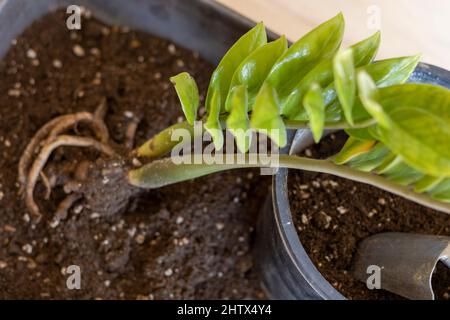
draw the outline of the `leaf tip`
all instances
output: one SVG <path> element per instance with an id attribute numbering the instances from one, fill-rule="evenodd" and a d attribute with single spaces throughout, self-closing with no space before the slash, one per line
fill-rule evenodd
<path id="1" fill-rule="evenodd" d="M 256 30 L 257 28 L 258 32 L 265 32 L 265 26 L 263 21 L 261 21 L 257 23 L 255 27 Z"/>
<path id="2" fill-rule="evenodd" d="M 422 57 L 422 53 L 417 53 L 419 54 L 412 55 L 405 58 L 409 66 L 414 66 L 414 68 L 415 68 L 420 61 Z M 411 73 L 414 69 L 412 67 L 411 69 Z"/>
<path id="3" fill-rule="evenodd" d="M 335 17 L 336 19 L 344 21 L 344 16 L 342 11 L 340 11 Z"/>
<path id="4" fill-rule="evenodd" d="M 370 38 L 372 38 L 377 45 L 379 45 L 381 41 L 381 31 L 379 30 L 375 32 Z"/>
<path id="5" fill-rule="evenodd" d="M 414 55 L 411 57 L 413 61 L 418 62 L 419 62 L 422 57 L 422 53 L 416 53 L 418 54 Z"/>
<path id="6" fill-rule="evenodd" d="M 345 26 L 345 20 L 343 12 L 342 11 L 338 13 L 335 17 L 335 18 L 341 26 L 342 31 L 343 30 Z"/>
<path id="7" fill-rule="evenodd" d="M 284 34 L 280 36 L 278 40 L 282 42 L 287 44 L 288 41 L 286 35 L 285 36 Z"/>

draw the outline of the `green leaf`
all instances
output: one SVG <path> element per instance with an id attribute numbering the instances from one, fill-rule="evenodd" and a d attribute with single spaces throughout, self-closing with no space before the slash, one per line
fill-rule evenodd
<path id="1" fill-rule="evenodd" d="M 376 86 L 380 88 L 404 83 L 410 76 L 418 64 L 420 57 L 419 55 L 416 56 L 404 57 L 382 60 L 357 68 L 356 73 L 363 71 L 369 74 Z M 324 91 L 325 102 L 327 106 L 332 104 L 337 99 L 337 95 L 334 83 L 331 83 Z"/>
<path id="2" fill-rule="evenodd" d="M 332 59 L 326 59 L 321 62 L 308 73 L 292 91 L 284 104 L 283 103 L 281 112 L 287 119 L 296 120 L 303 120 L 305 121 L 309 119 L 306 111 L 303 106 L 304 96 L 314 82 L 320 86 L 326 86 L 333 80 L 332 63 Z"/>
<path id="3" fill-rule="evenodd" d="M 315 141 L 317 144 L 320 140 L 323 134 L 325 119 L 325 107 L 322 96 L 322 92 L 321 88 L 317 83 L 313 83 L 308 91 L 305 96 L 303 103 L 306 110 L 308 114 L 310 121 L 310 127 Z"/>
<path id="4" fill-rule="evenodd" d="M 290 94 L 286 102 L 282 107 L 282 113 L 287 119 L 308 121 L 306 113 L 302 105 L 304 93 L 308 90 L 312 83 L 316 82 L 323 88 L 328 86 L 333 80 L 333 57 L 322 61 L 315 67 L 304 77 Z M 353 51 L 354 64 L 358 67 L 371 62 L 374 58 L 378 49 L 380 41 L 380 34 L 378 32 L 370 37 L 353 45 L 350 47 Z M 340 118 L 340 109 L 338 114 Z"/>
<path id="5" fill-rule="evenodd" d="M 450 203 L 450 179 L 446 179 L 442 180 L 439 184 L 430 190 L 429 192 L 434 199 L 444 202 Z"/>
<path id="6" fill-rule="evenodd" d="M 193 125 L 196 118 L 198 108 L 200 103 L 199 100 L 199 93 L 198 88 L 194 79 L 186 72 L 184 72 L 170 78 L 170 80 L 174 85 L 178 96 L 182 106 L 182 109 L 189 124 Z"/>
<path id="7" fill-rule="evenodd" d="M 279 113 L 279 104 L 275 90 L 270 84 L 266 83 L 265 82 L 256 98 L 254 108 L 251 114 L 251 127 L 256 130 L 268 135 L 272 140 L 275 143 L 280 147 L 284 147 L 287 142 L 287 135 L 284 123 Z"/>
<path id="8" fill-rule="evenodd" d="M 216 150 L 222 149 L 224 142 L 223 134 L 222 129 L 219 118 L 221 105 L 220 91 L 213 89 L 213 93 L 212 95 L 210 108 L 209 112 L 208 117 L 204 125 L 205 130 L 211 135 Z"/>
<path id="9" fill-rule="evenodd" d="M 235 72 L 232 79 L 230 88 L 241 85 L 247 85 L 249 106 L 249 110 L 251 110 L 256 96 L 272 67 L 280 56 L 287 50 L 287 41 L 284 35 L 282 37 L 259 48 L 252 52 L 240 65 Z M 230 111 L 229 110 L 226 103 L 226 111 Z M 227 99 L 229 99 L 231 91 L 231 89 Z"/>
<path id="10" fill-rule="evenodd" d="M 341 43 L 344 29 L 344 20 L 342 14 L 338 14 L 337 16 L 322 24 L 307 34 L 291 46 L 279 59 L 273 67 L 266 80 L 276 91 L 280 100 L 282 106 L 290 94 L 304 76 L 318 64 L 322 60 L 331 58 L 339 48 Z"/>
<path id="11" fill-rule="evenodd" d="M 344 115 L 348 123 L 352 125 L 354 124 L 352 116 L 352 111 L 355 99 L 356 89 L 355 68 L 353 62 L 353 53 L 351 49 L 346 50 L 338 53 L 335 57 L 333 61 L 333 65 L 335 86 L 338 98 L 342 106 L 344 113 Z"/>
<path id="12" fill-rule="evenodd" d="M 367 111 L 378 123 L 380 125 L 384 127 L 388 127 L 391 125 L 391 121 L 389 117 L 384 111 L 381 105 L 377 101 L 378 90 L 375 84 L 370 76 L 364 71 L 360 71 L 358 74 L 358 81 L 359 95 L 362 102 Z"/>
<path id="13" fill-rule="evenodd" d="M 435 177 L 427 175 L 415 183 L 414 187 L 414 191 L 420 193 L 427 192 L 434 188 L 435 187 L 443 181 L 445 179 L 442 177 Z"/>
<path id="14" fill-rule="evenodd" d="M 421 84 L 404 84 L 380 89 L 378 93 L 379 109 L 375 112 L 365 103 L 364 105 L 373 116 L 384 120 L 379 123 L 378 130 L 381 140 L 393 152 L 401 156 L 404 162 L 421 172 L 434 176 L 450 177 L 450 90 L 437 86 Z"/>
<path id="15" fill-rule="evenodd" d="M 413 56 L 403 57 L 383 60 L 367 65 L 358 69 L 358 71 L 364 71 L 368 73 L 374 81 L 379 88 L 400 84 L 405 83 L 408 79 L 417 66 L 420 59 L 420 55 Z"/>
<path id="16" fill-rule="evenodd" d="M 355 44 L 350 47 L 353 51 L 354 65 L 358 67 L 366 65 L 372 62 L 376 55 L 380 45 L 381 35 L 379 31 L 378 31 L 371 36 Z"/>
<path id="17" fill-rule="evenodd" d="M 391 152 L 390 154 L 386 156 L 386 158 L 382 164 L 376 170 L 378 174 L 383 174 L 388 172 L 394 168 L 402 163 L 402 160 L 400 156 L 398 156 Z"/>
<path id="18" fill-rule="evenodd" d="M 362 128 L 350 129 L 345 129 L 345 131 L 349 136 L 359 140 L 378 140 L 373 135 L 371 132 L 370 127 L 366 128 Z"/>
<path id="19" fill-rule="evenodd" d="M 406 107 L 403 109 L 398 109 L 390 115 L 393 124 L 388 128 L 380 127 L 381 140 L 394 152 L 401 155 L 404 161 L 418 170 L 434 176 L 442 175 L 450 178 L 450 157 L 449 153 L 450 129 L 449 125 L 436 115 L 428 111 L 415 108 Z"/>
<path id="20" fill-rule="evenodd" d="M 369 151 L 353 158 L 348 164 L 349 166 L 357 169 L 361 171 L 369 172 L 373 170 L 383 163 L 385 157 L 389 154 L 389 150 L 382 143 L 378 143 Z"/>
<path id="21" fill-rule="evenodd" d="M 409 84 L 397 85 L 379 89 L 377 98 L 380 102 L 385 110 L 389 113 L 405 106 L 415 107 L 427 110 L 440 117 L 446 122 L 450 122 L 450 114 L 449 110 L 450 90 L 440 86 L 425 84 L 421 84 L 407 83 Z"/>
<path id="22" fill-rule="evenodd" d="M 267 38 L 265 28 L 262 23 L 258 23 L 257 25 L 241 37 L 229 50 L 224 56 L 212 75 L 207 94 L 206 103 L 205 103 L 207 112 L 211 107 L 212 101 L 212 97 L 215 91 L 219 90 L 221 105 L 220 111 L 224 110 L 225 102 L 229 91 L 232 78 L 236 70 L 239 66 L 253 51 L 267 43 Z"/>
<path id="23" fill-rule="evenodd" d="M 346 163 L 350 161 L 360 155 L 366 153 L 372 149 L 377 141 L 360 140 L 349 137 L 344 146 L 339 153 L 335 156 L 333 160 L 336 164 L 341 165 Z"/>
<path id="24" fill-rule="evenodd" d="M 248 116 L 248 97 L 247 90 L 244 84 L 234 87 L 231 90 L 227 100 L 227 109 L 231 111 L 226 121 L 228 130 L 234 135 L 236 142 L 238 148 L 240 152 L 245 153 L 249 150 L 250 145 L 251 141 L 251 134 Z"/>
<path id="25" fill-rule="evenodd" d="M 396 183 L 403 185 L 409 185 L 418 181 L 424 177 L 424 174 L 407 165 L 405 162 L 400 162 L 393 166 L 388 170 L 383 173 L 388 179 Z"/>

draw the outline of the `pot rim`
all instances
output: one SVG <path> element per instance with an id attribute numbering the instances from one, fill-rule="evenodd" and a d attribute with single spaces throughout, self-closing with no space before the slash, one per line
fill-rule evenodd
<path id="1" fill-rule="evenodd" d="M 322 299 L 342 300 L 347 298 L 333 287 L 328 280 L 327 281 L 310 258 L 302 244 L 294 224 L 288 194 L 288 169 L 284 168 L 280 168 L 277 173 L 272 179 L 272 188 L 273 210 L 275 217 L 277 228 L 284 247 L 298 271 L 307 282 L 317 293 Z M 436 66 L 420 62 L 416 69 L 408 81 L 416 83 L 429 83 L 439 85 L 450 88 L 450 71 L 444 69 Z M 281 153 L 295 154 L 303 150 L 314 143 L 310 130 L 305 129 L 301 129 L 291 133 L 289 146 L 281 151 Z"/>

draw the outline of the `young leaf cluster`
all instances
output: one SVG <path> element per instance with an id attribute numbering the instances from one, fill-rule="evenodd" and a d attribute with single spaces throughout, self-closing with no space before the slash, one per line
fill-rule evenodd
<path id="1" fill-rule="evenodd" d="M 289 47 L 284 35 L 275 41 L 268 42 L 264 26 L 261 22 L 240 38 L 227 52 L 212 75 L 206 98 L 205 128 L 211 135 L 217 149 L 223 146 L 223 129 L 228 128 L 235 137 L 240 152 L 248 152 L 252 130 L 267 133 L 278 146 L 286 145 L 286 121 L 297 121 L 302 124 L 309 123 L 316 141 L 320 140 L 324 129 L 329 124 L 343 122 L 351 127 L 358 119 L 354 117 L 353 105 L 358 102 L 355 74 L 361 71 L 367 72 L 374 80 L 378 88 L 402 83 L 406 80 L 417 65 L 418 57 L 405 57 L 373 62 L 380 43 L 380 36 L 378 32 L 366 39 L 355 44 L 347 49 L 339 51 L 344 33 L 344 20 L 341 13 L 314 29 Z M 172 78 L 188 122 L 193 124 L 199 105 L 198 90 L 194 80 L 186 72 Z"/>
<path id="2" fill-rule="evenodd" d="M 381 175 L 399 184 L 411 187 L 415 192 L 428 194 L 437 201 L 450 202 L 450 93 L 447 89 L 436 86 L 421 84 L 406 84 L 377 89 L 370 77 L 363 73 L 359 75 L 358 82 L 361 93 L 360 98 L 367 112 L 376 120 L 376 124 L 367 128 L 346 130 L 350 137 L 341 151 L 333 160 L 338 164 L 345 164 L 356 169 Z"/>

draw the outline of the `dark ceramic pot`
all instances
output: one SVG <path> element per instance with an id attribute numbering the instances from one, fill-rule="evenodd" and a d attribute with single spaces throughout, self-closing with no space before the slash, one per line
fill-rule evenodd
<path id="1" fill-rule="evenodd" d="M 296 231 L 293 222 L 287 190 L 288 186 L 288 169 L 280 169 L 273 178 L 272 191 L 272 200 L 267 202 L 259 221 L 257 230 L 258 240 L 258 261 L 262 269 L 263 285 L 270 298 L 275 299 L 339 300 L 345 299 L 322 275 L 313 263 L 306 252 Z M 408 82 L 435 84 L 450 88 L 450 72 L 428 64 L 420 63 L 410 78 Z M 307 130 L 300 130 L 290 133 L 290 144 L 281 152 L 294 154 L 298 153 L 313 143 L 312 134 Z"/>

